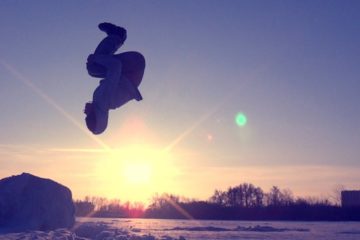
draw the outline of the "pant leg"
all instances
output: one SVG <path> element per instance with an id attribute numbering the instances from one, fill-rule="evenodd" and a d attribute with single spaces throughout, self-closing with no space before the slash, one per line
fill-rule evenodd
<path id="1" fill-rule="evenodd" d="M 122 62 L 122 75 L 124 76 L 133 82 L 133 84 L 137 87 L 139 86 L 142 80 L 144 74 L 145 66 L 145 60 L 144 56 L 140 53 L 138 52 L 133 51 L 129 52 L 126 52 L 114 55 Z"/>
<path id="2" fill-rule="evenodd" d="M 99 44 L 96 49 L 95 48 L 94 54 L 109 55 L 113 55 L 119 49 L 122 44 L 122 39 L 118 36 L 114 35 L 110 35 L 110 36 L 105 37 Z"/>
<path id="3" fill-rule="evenodd" d="M 118 50 L 122 43 L 122 39 L 120 37 L 111 35 L 112 36 L 108 36 L 101 41 L 97 47 L 94 52 L 94 54 L 99 55 L 112 55 Z M 94 62 L 92 62 L 88 60 L 86 64 L 88 73 L 90 76 L 98 78 L 102 78 L 106 77 L 106 74 L 108 67 L 98 63 Z"/>

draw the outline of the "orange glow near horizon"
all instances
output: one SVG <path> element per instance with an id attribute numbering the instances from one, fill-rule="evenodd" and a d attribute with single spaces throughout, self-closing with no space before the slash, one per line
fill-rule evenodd
<path id="1" fill-rule="evenodd" d="M 135 202 L 140 202 L 147 203 L 155 193 L 171 191 L 173 181 L 179 172 L 174 165 L 174 158 L 167 152 L 144 145 L 131 145 L 118 149 L 111 150 L 104 155 L 103 158 L 98 160 L 96 171 L 96 176 L 99 184 L 98 188 L 101 189 L 101 195 L 110 198 L 126 199 Z"/>

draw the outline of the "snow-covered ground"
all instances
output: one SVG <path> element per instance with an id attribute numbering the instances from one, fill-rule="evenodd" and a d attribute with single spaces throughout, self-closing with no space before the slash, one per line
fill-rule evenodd
<path id="1" fill-rule="evenodd" d="M 132 228 L 128 229 L 122 228 L 116 228 L 110 223 L 102 222 L 104 221 L 95 222 L 85 222 L 77 223 L 73 229 L 59 229 L 52 231 L 42 232 L 44 231 L 32 231 L 16 233 L 12 233 L 0 234 L 0 239 L 13 240 L 86 240 L 90 239 L 99 240 L 147 240 L 186 240 L 182 237 L 177 238 L 173 238 L 169 236 L 156 237 L 152 235 L 148 234 L 142 234 L 140 229 Z"/>
<path id="2" fill-rule="evenodd" d="M 360 222 L 257 222 L 235 221 L 208 221 L 186 220 L 166 220 L 144 219 L 107 219 L 85 218 L 78 218 L 75 227 L 72 230 L 62 229 L 46 232 L 36 231 L 17 233 L 0 234 L 0 239 L 15 240 L 13 239 L 34 240 L 45 240 L 49 239 L 62 240 L 83 240 L 87 239 L 102 240 L 109 240 L 111 239 L 122 240 L 198 240 L 202 239 L 219 240 L 237 239 L 272 240 L 356 240 L 360 239 Z"/>

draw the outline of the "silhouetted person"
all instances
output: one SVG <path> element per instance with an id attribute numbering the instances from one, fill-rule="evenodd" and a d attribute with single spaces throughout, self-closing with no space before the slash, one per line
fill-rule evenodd
<path id="1" fill-rule="evenodd" d="M 99 44 L 95 50 L 94 54 L 90 54 L 87 60 L 87 69 L 90 76 L 98 78 L 105 78 L 100 81 L 100 85 L 94 90 L 92 102 L 86 103 L 84 112 L 86 115 L 85 121 L 88 128 L 93 134 L 100 134 L 107 128 L 109 110 L 118 108 L 133 99 L 140 101 L 142 97 L 137 87 L 139 86 L 143 76 L 145 67 L 145 59 L 139 52 L 127 52 L 116 54 L 115 53 L 123 44 L 127 37 L 127 33 L 125 29 L 110 23 L 102 23 L 98 26 L 101 31 L 103 31 L 108 35 Z"/>

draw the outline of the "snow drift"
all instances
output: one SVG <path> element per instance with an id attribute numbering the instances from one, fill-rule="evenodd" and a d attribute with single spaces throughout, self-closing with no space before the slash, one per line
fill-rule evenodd
<path id="1" fill-rule="evenodd" d="M 73 226 L 75 221 L 74 215 L 75 211 L 72 199 L 72 192 L 66 187 L 49 179 L 40 178 L 24 172 L 23 174 L 6 178 L 0 180 L 0 231 L 14 231 L 39 230 L 43 231 L 61 228 L 69 228 Z"/>

